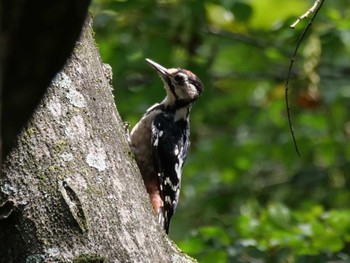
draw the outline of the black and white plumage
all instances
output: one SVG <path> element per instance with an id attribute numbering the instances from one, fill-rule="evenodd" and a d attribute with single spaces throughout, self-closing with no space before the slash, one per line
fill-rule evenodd
<path id="1" fill-rule="evenodd" d="M 149 108 L 141 119 L 132 130 L 130 136 L 131 146 L 137 163 L 141 173 L 155 213 L 158 217 L 159 222 L 168 234 L 169 231 L 170 221 L 175 211 L 179 198 L 181 183 L 182 170 L 185 162 L 190 144 L 189 138 L 190 132 L 190 127 L 189 116 L 192 105 L 198 98 L 203 90 L 203 86 L 199 78 L 190 71 L 178 68 L 167 69 L 151 60 L 145 59 L 159 74 L 164 83 L 164 86 L 167 94 L 164 100 L 160 103 L 158 103 Z"/>

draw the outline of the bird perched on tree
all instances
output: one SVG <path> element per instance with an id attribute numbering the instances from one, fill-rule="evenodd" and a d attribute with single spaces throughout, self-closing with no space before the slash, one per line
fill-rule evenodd
<path id="1" fill-rule="evenodd" d="M 130 145 L 141 173 L 155 213 L 159 222 L 167 233 L 169 233 L 170 221 L 175 211 L 179 198 L 182 171 L 187 155 L 190 144 L 189 138 L 190 132 L 190 127 L 189 116 L 192 105 L 198 98 L 203 90 L 203 85 L 199 78 L 191 72 L 187 70 L 179 68 L 172 68 L 168 69 L 149 59 L 145 59 L 158 73 L 163 81 L 166 92 L 166 96 L 162 102 L 154 105 L 148 109 L 141 119 L 132 130 L 130 136 Z"/>

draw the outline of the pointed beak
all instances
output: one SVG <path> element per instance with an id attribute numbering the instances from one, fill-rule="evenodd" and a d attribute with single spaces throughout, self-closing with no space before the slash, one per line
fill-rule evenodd
<path id="1" fill-rule="evenodd" d="M 167 69 L 162 66 L 159 64 L 147 58 L 146 60 L 152 68 L 153 68 L 159 73 L 162 78 L 167 77 L 168 73 L 167 74 Z"/>

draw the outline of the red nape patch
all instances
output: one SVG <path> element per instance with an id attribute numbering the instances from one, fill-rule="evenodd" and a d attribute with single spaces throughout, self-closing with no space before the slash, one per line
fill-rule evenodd
<path id="1" fill-rule="evenodd" d="M 195 74 L 188 70 L 184 69 L 181 70 L 186 74 L 186 75 L 197 78 Z"/>

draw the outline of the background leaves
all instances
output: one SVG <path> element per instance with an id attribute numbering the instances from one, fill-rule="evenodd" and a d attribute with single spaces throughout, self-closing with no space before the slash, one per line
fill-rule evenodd
<path id="1" fill-rule="evenodd" d="M 314 1 L 240 0 L 187 1 L 183 0 L 127 1 L 95 0 L 92 10 L 97 41 L 104 61 L 113 67 L 116 105 L 124 120 L 134 125 L 149 106 L 163 99 L 164 93 L 160 79 L 143 59 L 150 58 L 167 67 L 183 67 L 195 72 L 205 84 L 205 91 L 192 110 L 191 151 L 185 167 L 180 203 L 171 228 L 171 237 L 186 252 L 203 262 L 316 262 L 349 261 L 349 244 L 350 124 L 349 120 L 350 24 L 349 19 L 350 7 L 346 0 L 326 1 L 299 52 L 292 74 L 290 100 L 295 130 L 302 156 L 298 157 L 294 150 L 286 116 L 284 96 L 284 85 L 290 58 L 297 40 L 307 21 L 303 21 L 293 30 L 288 27 L 312 5 Z"/>

